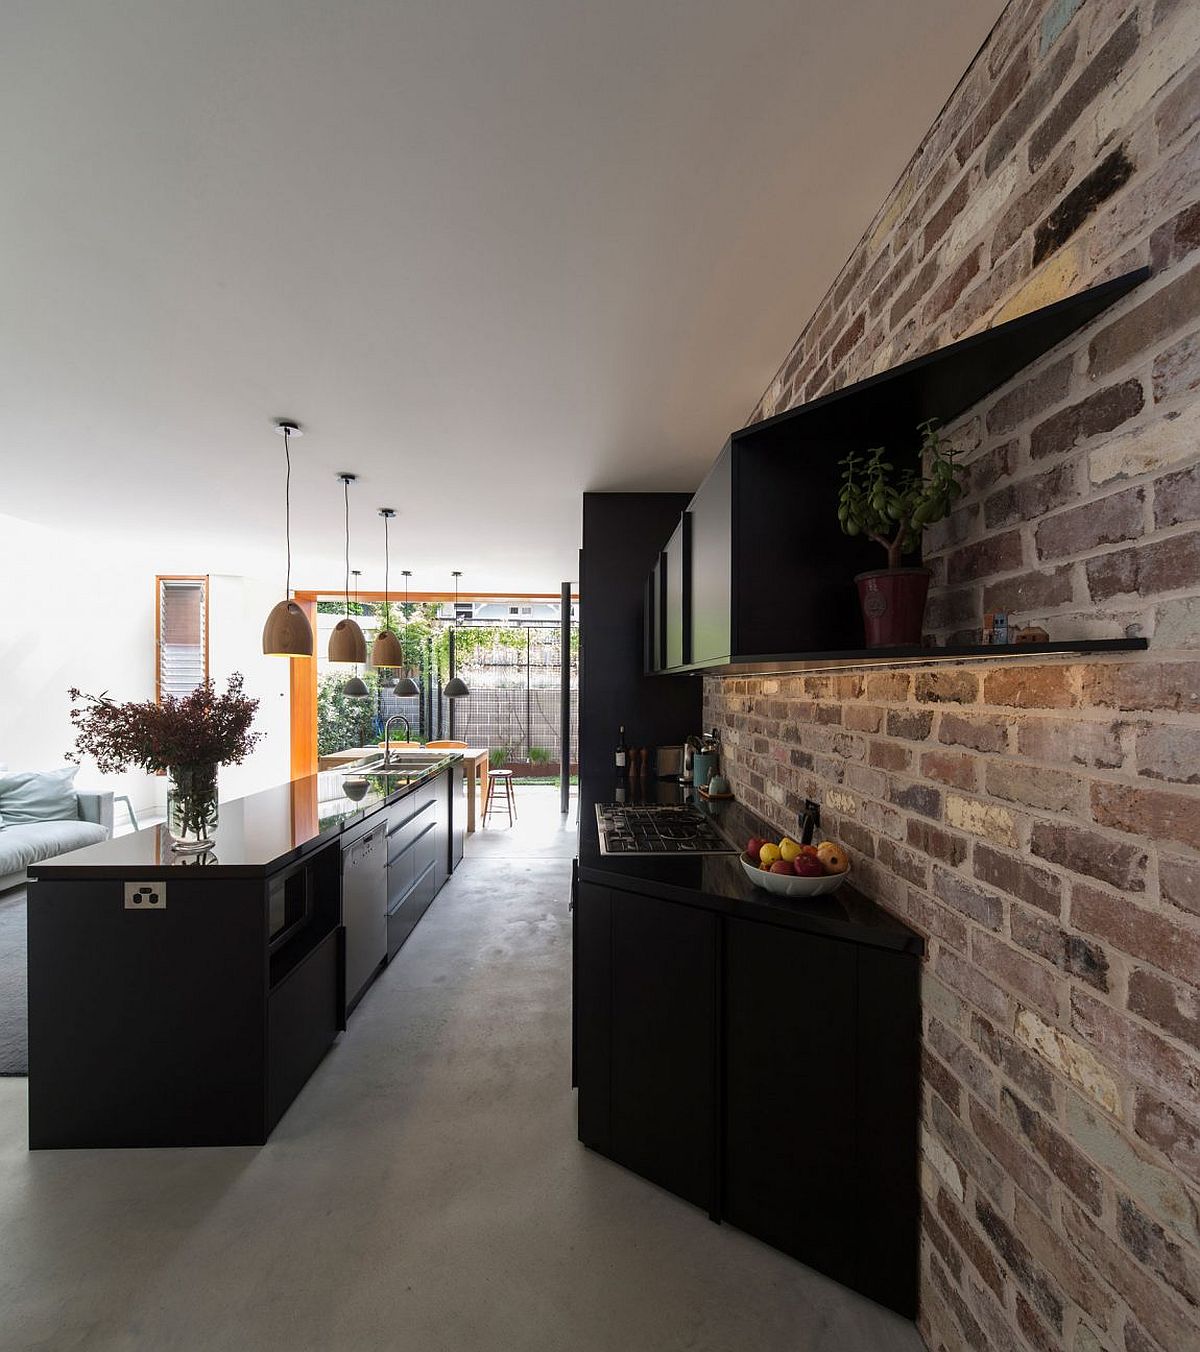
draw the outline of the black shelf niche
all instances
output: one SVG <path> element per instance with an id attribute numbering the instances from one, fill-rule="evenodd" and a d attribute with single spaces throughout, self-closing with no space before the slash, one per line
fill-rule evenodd
<path id="1" fill-rule="evenodd" d="M 1134 641 L 1112 640 L 1107 650 L 1082 641 L 1023 646 L 1019 654 L 969 645 L 937 649 L 864 649 L 854 574 L 881 566 L 882 554 L 872 542 L 842 535 L 835 514 L 841 461 L 847 450 L 885 444 L 894 460 L 917 456 L 920 423 L 934 416 L 947 426 L 1140 284 L 1151 272 L 1143 267 L 733 433 L 678 522 L 672 540 L 683 539 L 684 575 L 677 578 L 670 568 L 671 544 L 666 545 L 646 586 L 646 672 L 655 675 L 786 661 L 790 667 L 916 660 L 944 661 L 1075 652 L 1137 650 Z M 681 629 L 681 643 L 654 642 Z"/>

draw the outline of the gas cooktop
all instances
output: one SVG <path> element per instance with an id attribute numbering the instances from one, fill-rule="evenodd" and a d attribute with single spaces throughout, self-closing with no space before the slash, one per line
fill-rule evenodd
<path id="1" fill-rule="evenodd" d="M 597 805 L 595 809 L 599 831 L 601 853 L 610 855 L 721 854 L 737 853 L 710 819 L 693 807 L 681 805 L 659 805 L 637 806 L 615 804 Z"/>

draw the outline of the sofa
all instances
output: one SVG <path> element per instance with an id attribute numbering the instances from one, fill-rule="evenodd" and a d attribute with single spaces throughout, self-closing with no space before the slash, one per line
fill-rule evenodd
<path id="1" fill-rule="evenodd" d="M 64 789 L 74 801 L 74 817 L 67 816 L 60 806 L 52 820 L 12 820 L 5 819 L 3 812 L 3 795 L 0 791 L 0 892 L 26 883 L 26 870 L 30 865 L 106 839 L 113 833 L 113 796 L 111 792 L 76 790 L 71 786 Z M 0 766 L 0 790 L 5 777 Z"/>

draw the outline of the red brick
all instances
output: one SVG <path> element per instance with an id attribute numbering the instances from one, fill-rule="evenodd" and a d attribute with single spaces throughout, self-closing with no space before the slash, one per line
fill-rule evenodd
<path id="1" fill-rule="evenodd" d="M 889 711 L 887 719 L 887 731 L 889 736 L 919 741 L 928 738 L 932 727 L 933 713 L 927 710 L 894 709 Z"/>
<path id="2" fill-rule="evenodd" d="M 865 326 L 865 313 L 860 311 L 844 330 L 830 351 L 829 358 L 832 366 L 839 366 L 847 355 L 862 336 Z"/>
<path id="3" fill-rule="evenodd" d="M 951 585 L 1012 571 L 1021 567 L 1023 560 L 1021 537 L 1018 531 L 1009 531 L 959 548 L 949 555 L 947 562 L 947 579 Z"/>
<path id="4" fill-rule="evenodd" d="M 1143 531 L 1145 491 L 1141 486 L 1119 492 L 1047 518 L 1036 528 L 1035 537 L 1039 559 L 1060 558 L 1093 550 L 1105 544 L 1114 544 L 1139 537 Z"/>
<path id="5" fill-rule="evenodd" d="M 1048 1111 L 1054 1111 L 1054 1082 L 1051 1074 L 1043 1063 L 1028 1053 L 1010 1038 L 997 1030 L 980 1015 L 973 1013 L 971 1019 L 972 1038 L 981 1051 L 1033 1102 Z"/>
<path id="6" fill-rule="evenodd" d="M 933 858 L 956 866 L 966 858 L 967 844 L 964 839 L 940 828 L 922 818 L 910 818 L 907 823 L 906 831 L 908 843 Z"/>
<path id="7" fill-rule="evenodd" d="M 1056 1233 L 1038 1211 L 1017 1194 L 1013 1214 L 1013 1227 L 1032 1255 L 1046 1272 L 1050 1273 L 1063 1293 L 1104 1328 L 1109 1324 L 1114 1304 L 1112 1296 L 1089 1265 L 1083 1261 L 1075 1249 Z"/>
<path id="8" fill-rule="evenodd" d="M 938 258 L 934 257 L 926 260 L 904 290 L 893 303 L 889 312 L 889 327 L 895 330 L 903 318 L 926 293 L 936 280 L 939 272 Z"/>
<path id="9" fill-rule="evenodd" d="M 869 764 L 890 771 L 904 771 L 909 769 L 912 759 L 912 752 L 908 748 L 890 741 L 871 741 L 869 753 Z"/>
<path id="10" fill-rule="evenodd" d="M 1085 702 L 1129 710 L 1200 712 L 1200 662 L 1157 663 L 1150 661 L 1135 662 L 1093 665 L 1083 670 L 1083 694 Z"/>
<path id="11" fill-rule="evenodd" d="M 1017 727 L 1018 748 L 1021 755 L 1058 764 L 1071 764 L 1102 768 L 1119 768 L 1124 760 L 1119 735 L 1119 725 L 1048 718 L 1024 719 Z"/>
<path id="12" fill-rule="evenodd" d="M 1131 892 L 1144 892 L 1146 888 L 1145 875 L 1148 859 L 1146 852 L 1137 845 L 1121 843 L 1073 824 L 1035 822 L 1031 837 L 1032 854 L 1083 876 L 1094 878 Z"/>
<path id="13" fill-rule="evenodd" d="M 979 699 L 979 678 L 976 673 L 960 670 L 941 670 L 916 674 L 914 678 L 914 698 L 920 702 L 969 704 Z"/>
<path id="14" fill-rule="evenodd" d="M 997 1161 L 1006 1173 L 1044 1213 L 1049 1214 L 1052 1184 L 1049 1174 L 1022 1143 L 979 1103 L 969 1100 L 970 1123 L 978 1140 Z"/>
<path id="15" fill-rule="evenodd" d="M 1095 783 L 1091 789 L 1092 814 L 1097 823 L 1156 841 L 1177 842 L 1200 851 L 1200 798 L 1128 785 Z"/>
<path id="16" fill-rule="evenodd" d="M 872 672 L 867 674 L 864 692 L 869 699 L 887 702 L 904 702 L 908 697 L 911 680 L 910 674 L 902 672 Z"/>
<path id="17" fill-rule="evenodd" d="M 1200 68 L 1190 73 L 1161 103 L 1155 119 L 1160 149 L 1165 148 L 1191 128 L 1200 117 Z"/>
<path id="18" fill-rule="evenodd" d="M 881 866 L 890 872 L 919 887 L 924 888 L 927 881 L 928 861 L 916 855 L 887 838 L 882 838 L 878 841 L 876 856 Z"/>
<path id="19" fill-rule="evenodd" d="M 1083 788 L 1077 774 L 1037 765 L 1026 765 L 1005 761 L 992 760 L 986 765 L 986 791 L 994 797 L 1036 808 L 1058 812 L 1070 811 L 1080 805 L 1083 795 Z"/>
<path id="20" fill-rule="evenodd" d="M 1122 145 L 1111 152 L 1074 187 L 1035 229 L 1032 262 L 1035 267 L 1072 237 L 1096 211 L 1101 204 L 1113 196 L 1132 177 L 1135 167 L 1126 146 Z"/>
<path id="21" fill-rule="evenodd" d="M 987 414 L 986 425 L 989 432 L 994 434 L 1007 432 L 1036 416 L 1065 397 L 1070 387 L 1073 358 L 1068 356 L 1059 359 L 1024 380 L 999 398 Z"/>
<path id="22" fill-rule="evenodd" d="M 1149 969 L 1137 969 L 1130 973 L 1127 1006 L 1130 1010 L 1175 1038 L 1200 1050 L 1200 998 L 1194 985 L 1187 989 Z M 1190 976 L 1193 983 L 1200 980 L 1200 969 Z"/>
<path id="23" fill-rule="evenodd" d="M 1074 928 L 1111 943 L 1122 951 L 1193 983 L 1200 982 L 1200 933 L 1165 916 L 1135 905 L 1126 897 L 1113 895 L 1087 885 L 1077 884 L 1071 893 L 1071 922 Z"/>
<path id="24" fill-rule="evenodd" d="M 939 1189 L 937 1204 L 938 1215 L 959 1247 L 989 1287 L 998 1297 L 1003 1295 L 1004 1280 L 1002 1271 L 996 1263 L 987 1244 L 961 1213 L 956 1204 L 943 1189 Z"/>
<path id="25" fill-rule="evenodd" d="M 1192 1120 L 1177 1108 L 1144 1088 L 1136 1089 L 1134 1104 L 1134 1126 L 1138 1136 L 1153 1146 L 1181 1172 L 1195 1184 L 1200 1185 L 1200 1120 Z"/>
<path id="26" fill-rule="evenodd" d="M 936 956 L 934 964 L 935 974 L 948 986 L 981 1011 L 1001 1023 L 1008 1024 L 1012 1017 L 1012 1000 L 1010 995 L 986 976 L 975 966 L 946 949 L 941 949 Z"/>
<path id="27" fill-rule="evenodd" d="M 931 883 L 934 894 L 944 903 L 957 913 L 964 915 L 990 930 L 999 930 L 1003 922 L 1003 905 L 999 898 L 958 873 L 938 868 L 932 875 Z"/>
<path id="28" fill-rule="evenodd" d="M 1075 59 L 1076 33 L 1072 30 L 1061 40 L 1053 54 L 1024 86 L 1020 95 L 1013 101 L 997 126 L 987 146 L 984 159 L 985 174 L 989 178 L 1009 155 L 1036 119 L 1061 89 Z"/>
<path id="29" fill-rule="evenodd" d="M 1087 561 L 1086 570 L 1089 593 L 1093 601 L 1104 601 L 1116 596 L 1128 594 L 1144 597 L 1195 586 L 1200 582 L 1200 531 L 1112 552 Z"/>
<path id="30" fill-rule="evenodd" d="M 1179 340 L 1166 349 L 1155 359 L 1152 375 L 1155 402 L 1161 402 L 1179 394 L 1190 393 L 1200 387 L 1200 330 Z"/>
<path id="31" fill-rule="evenodd" d="M 956 625 L 977 623 L 982 612 L 977 588 L 969 586 L 954 590 L 939 589 L 931 592 L 926 606 L 925 626 L 931 632 Z"/>
<path id="32" fill-rule="evenodd" d="M 1146 725 L 1137 730 L 1136 751 L 1139 776 L 1183 784 L 1200 784 L 1200 729 L 1168 725 Z"/>
<path id="33" fill-rule="evenodd" d="M 1062 506 L 1079 496 L 1078 470 L 1074 463 L 1058 464 L 1040 473 L 1000 487 L 987 498 L 983 504 L 985 525 L 991 530 L 1024 522 L 1037 520 L 1056 507 Z"/>
<path id="34" fill-rule="evenodd" d="M 1149 1270 L 1156 1273 L 1181 1295 L 1194 1310 L 1200 1307 L 1200 1260 L 1193 1249 L 1185 1249 L 1174 1236 L 1168 1235 L 1162 1226 L 1141 1211 L 1131 1198 L 1120 1196 L 1118 1200 L 1118 1233 L 1126 1248 Z M 1196 1329 L 1200 1333 L 1200 1321 Z"/>
<path id="35" fill-rule="evenodd" d="M 1010 910 L 1010 931 L 1013 941 L 1029 951 L 1037 954 L 1063 971 L 1078 977 L 1100 991 L 1108 991 L 1109 959 L 1098 944 L 1079 935 L 1068 933 L 1046 916 L 1013 905 Z"/>
<path id="36" fill-rule="evenodd" d="M 926 778 L 931 779 L 963 789 L 972 790 L 976 787 L 976 767 L 979 759 L 969 755 L 932 751 L 923 754 L 920 763 L 921 774 Z"/>
<path id="37" fill-rule="evenodd" d="M 969 174 L 963 174 L 954 188 L 948 195 L 940 207 L 933 213 L 925 227 L 922 237 L 922 252 L 926 254 L 939 241 L 967 203 L 970 194 L 971 184 Z"/>
<path id="38" fill-rule="evenodd" d="M 962 1258 L 951 1242 L 949 1236 L 936 1217 L 927 1200 L 922 1197 L 921 1204 L 921 1233 L 923 1238 L 927 1238 L 950 1270 L 956 1283 L 961 1279 Z"/>
<path id="39" fill-rule="evenodd" d="M 962 1087 L 946 1067 L 931 1054 L 928 1048 L 923 1046 L 921 1050 L 921 1081 L 932 1088 L 956 1115 L 961 1115 Z"/>
<path id="40" fill-rule="evenodd" d="M 1115 82 L 1116 77 L 1125 67 L 1138 45 L 1138 21 L 1134 12 L 1121 24 L 1062 95 L 1052 110 L 1031 135 L 1029 146 L 1029 165 L 1035 171 L 1039 169 L 1088 106 Z"/>
<path id="41" fill-rule="evenodd" d="M 1167 475 L 1156 481 L 1154 488 L 1154 517 L 1156 527 L 1166 527 L 1200 519 L 1200 461 L 1186 469 Z"/>
<path id="42" fill-rule="evenodd" d="M 951 309 L 973 279 L 978 275 L 983 264 L 985 248 L 981 245 L 971 251 L 936 288 L 929 297 L 922 310 L 922 322 L 927 326 L 932 325 L 942 315 Z"/>
<path id="43" fill-rule="evenodd" d="M 1020 1139 L 1024 1139 L 1048 1166 L 1054 1175 L 1095 1214 L 1100 1214 L 1103 1192 L 1100 1175 L 1084 1155 L 1045 1118 L 1005 1088 L 1001 1093 L 1003 1118 Z"/>
<path id="44" fill-rule="evenodd" d="M 1193 858 L 1177 858 L 1160 854 L 1159 873 L 1161 899 L 1189 913 L 1200 915 L 1200 860 Z"/>
<path id="45" fill-rule="evenodd" d="M 1070 141 L 1061 151 L 1055 159 L 1025 192 L 1016 198 L 997 222 L 992 239 L 991 254 L 993 262 L 1006 252 L 1030 226 L 1040 219 L 1057 199 L 1070 180 L 1074 165 L 1075 143 Z"/>
<path id="46" fill-rule="evenodd" d="M 966 746 L 978 751 L 993 752 L 1004 750 L 1007 744 L 1008 722 L 1000 718 L 985 716 L 965 716 L 946 711 L 939 717 L 938 740 L 944 744 Z"/>
<path id="47" fill-rule="evenodd" d="M 988 975 L 1018 993 L 1025 1004 L 1032 1005 L 1048 1014 L 1052 1019 L 1057 1017 L 1059 1009 L 1059 993 L 1064 984 L 1058 976 L 1043 965 L 1026 957 L 1008 944 L 1004 939 L 976 930 L 971 939 L 971 957 Z"/>
<path id="48" fill-rule="evenodd" d="M 982 1199 L 976 1199 L 976 1215 L 980 1225 L 987 1234 L 1009 1270 L 1028 1293 L 1043 1316 L 1061 1333 L 1063 1320 L 1063 1309 L 1061 1300 L 1053 1286 L 1042 1273 L 1024 1245 L 1002 1217 Z"/>
<path id="49" fill-rule="evenodd" d="M 1004 705 L 1020 708 L 1063 708 L 1073 706 L 1076 702 L 1071 670 L 1064 666 L 1047 666 L 1043 667 L 1015 665 L 990 672 L 984 679 L 983 697 L 984 703 Z"/>
<path id="50" fill-rule="evenodd" d="M 1073 601 L 1075 570 L 1070 564 L 1050 570 L 1032 571 L 1010 577 L 985 586 L 982 607 L 985 611 L 1005 610 L 1011 614 L 1040 611 Z"/>
<path id="51" fill-rule="evenodd" d="M 955 147 L 956 158 L 964 164 L 1020 96 L 1029 74 L 1029 55 L 1027 47 L 1022 47 L 1002 75 L 987 90 L 988 96 L 977 113 L 969 119 Z"/>
<path id="52" fill-rule="evenodd" d="M 1169 221 L 1154 231 L 1151 237 L 1151 263 L 1156 272 L 1163 271 L 1200 247 L 1200 203 L 1193 203 L 1185 208 Z"/>
<path id="53" fill-rule="evenodd" d="M 1072 1028 L 1112 1066 L 1121 1070 L 1123 1074 L 1156 1091 L 1164 1097 L 1182 1105 L 1195 1105 L 1200 1099 L 1200 1066 L 1194 1056 L 1176 1048 L 1159 1036 L 1080 988 L 1072 990 Z"/>
<path id="54" fill-rule="evenodd" d="M 1200 265 L 1170 281 L 1144 301 L 1112 322 L 1095 336 L 1089 347 L 1089 369 L 1093 376 L 1104 375 L 1158 344 L 1200 313 Z"/>
<path id="55" fill-rule="evenodd" d="M 1035 1352 L 1061 1352 L 1062 1343 L 1057 1334 L 1046 1327 L 1022 1292 L 1017 1291 L 1015 1301 L 1017 1324 L 1027 1342 Z"/>
<path id="56" fill-rule="evenodd" d="M 929 1017 L 927 1041 L 963 1084 L 982 1102 L 995 1106 L 996 1098 L 996 1082 L 993 1067 L 954 1031 L 937 1019 Z"/>
<path id="57" fill-rule="evenodd" d="M 1063 1222 L 1066 1235 L 1093 1269 L 1116 1290 L 1145 1327 L 1167 1352 L 1176 1352 L 1180 1347 L 1179 1334 L 1192 1323 L 1191 1318 L 1155 1279 L 1144 1271 L 1077 1206 L 1064 1198 Z"/>
<path id="58" fill-rule="evenodd" d="M 967 924 L 943 905 L 934 902 L 917 890 L 909 889 L 906 900 L 905 913 L 913 926 L 926 935 L 932 935 L 959 952 L 965 954 L 969 944 Z M 946 956 L 948 950 L 942 948 L 942 957 Z"/>
<path id="59" fill-rule="evenodd" d="M 844 711 L 844 726 L 852 730 L 872 733 L 879 731 L 883 721 L 884 711 L 877 706 L 855 703 L 847 707 Z"/>
<path id="60" fill-rule="evenodd" d="M 1053 916 L 1059 916 L 1061 909 L 1061 880 L 1054 874 L 1015 856 L 993 848 L 981 842 L 976 842 L 973 855 L 973 872 L 979 880 L 997 888 Z"/>
<path id="61" fill-rule="evenodd" d="M 1030 453 L 1035 460 L 1067 452 L 1084 440 L 1112 430 L 1136 415 L 1144 406 L 1144 395 L 1140 380 L 1132 378 L 1096 391 L 1077 403 L 1059 411 L 1035 427 L 1030 434 Z"/>

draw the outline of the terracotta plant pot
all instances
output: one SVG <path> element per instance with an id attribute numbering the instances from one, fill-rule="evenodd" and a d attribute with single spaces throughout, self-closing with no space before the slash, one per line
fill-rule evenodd
<path id="1" fill-rule="evenodd" d="M 925 604 L 931 575 L 928 569 L 919 567 L 871 571 L 858 574 L 855 579 L 858 589 L 864 624 L 866 644 L 869 648 L 921 644 Z"/>

